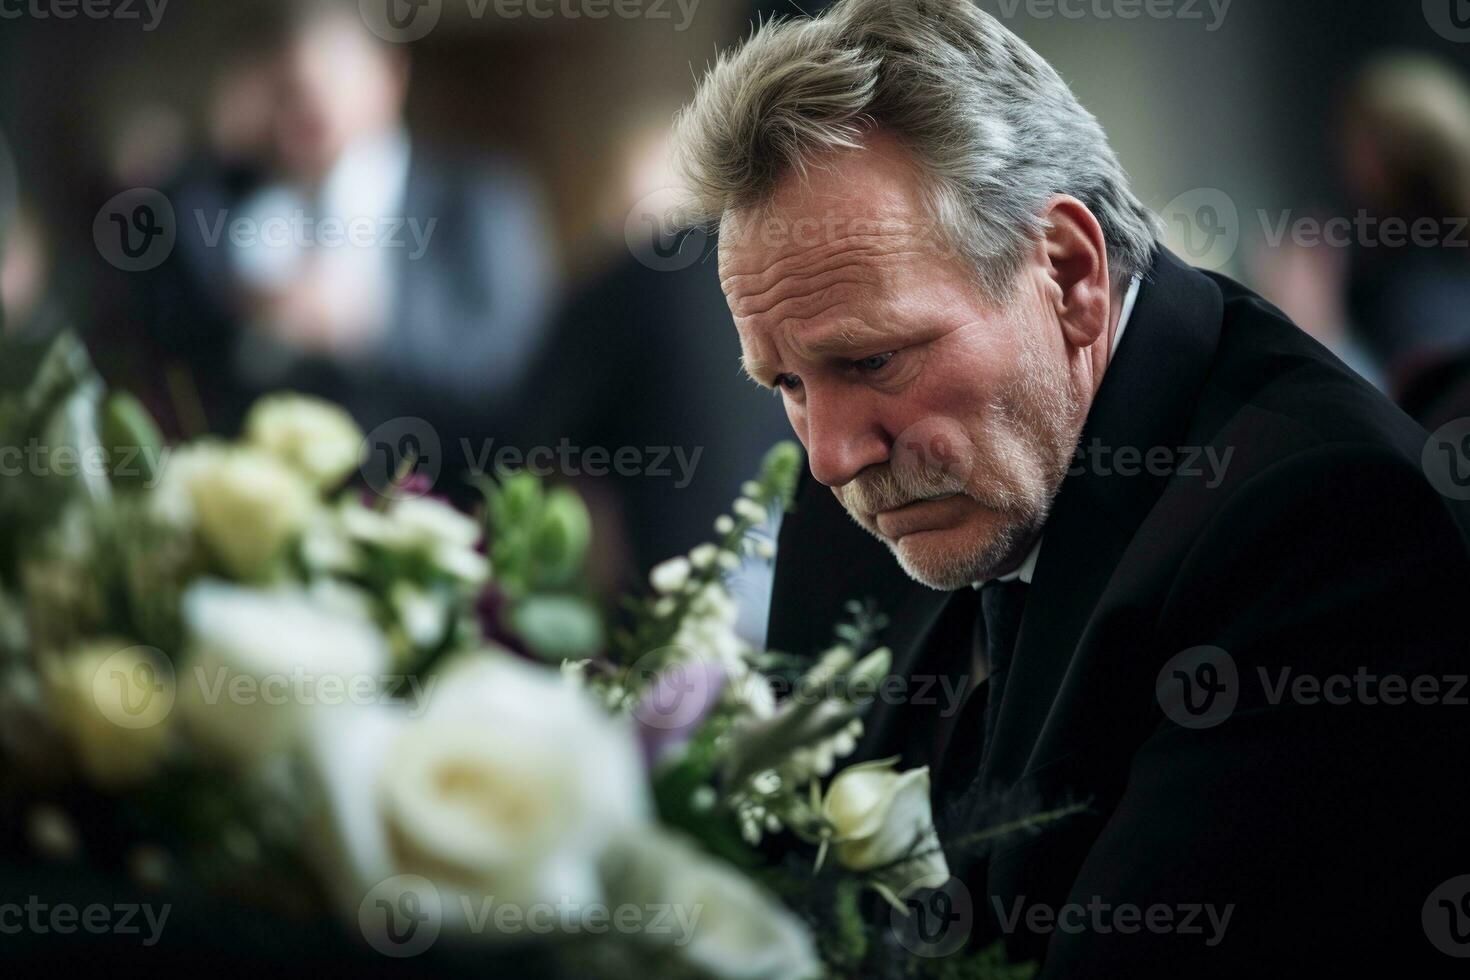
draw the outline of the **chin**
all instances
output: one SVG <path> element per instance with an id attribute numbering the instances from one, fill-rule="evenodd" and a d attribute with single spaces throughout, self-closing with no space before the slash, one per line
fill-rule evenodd
<path id="1" fill-rule="evenodd" d="M 1011 525 L 996 527 L 993 520 L 978 528 L 969 523 L 960 527 L 919 532 L 905 536 L 897 542 L 885 542 L 906 574 L 919 583 L 938 591 L 954 591 L 994 576 L 1011 564 L 1018 549 L 1017 542 L 1022 536 L 1019 528 Z"/>

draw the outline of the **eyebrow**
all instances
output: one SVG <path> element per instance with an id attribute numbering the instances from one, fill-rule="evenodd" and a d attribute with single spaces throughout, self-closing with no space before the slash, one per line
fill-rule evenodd
<path id="1" fill-rule="evenodd" d="M 879 342 L 899 343 L 899 338 L 892 336 L 891 332 L 871 327 L 856 330 L 851 327 L 826 330 L 822 335 L 802 342 L 798 345 L 801 353 L 809 359 L 819 360 L 830 359 Z M 758 358 L 742 356 L 742 365 L 747 375 L 754 381 L 764 387 L 771 387 L 760 379 L 771 372 L 771 367 Z"/>
<path id="2" fill-rule="evenodd" d="M 769 369 L 765 363 L 757 359 L 746 357 L 742 354 L 741 361 L 742 369 L 749 379 L 762 387 L 772 387 L 761 379 L 768 373 Z"/>

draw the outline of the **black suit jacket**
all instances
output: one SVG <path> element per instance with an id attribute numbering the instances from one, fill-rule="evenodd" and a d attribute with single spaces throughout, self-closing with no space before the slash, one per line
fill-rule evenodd
<path id="1" fill-rule="evenodd" d="M 1013 958 L 1043 960 L 1045 977 L 1302 976 L 1338 965 L 1389 964 L 1418 976 L 1464 967 L 1430 941 L 1470 933 L 1470 907 L 1429 901 L 1437 886 L 1470 870 L 1465 820 L 1466 675 L 1470 571 L 1461 506 L 1438 494 L 1420 467 L 1426 433 L 1264 300 L 1228 279 L 1189 268 L 1161 250 L 1086 422 L 1079 460 L 1054 501 L 983 770 L 948 774 L 970 792 L 943 821 L 949 836 L 993 824 L 997 801 L 1023 800 L 1028 811 L 1082 799 L 1090 809 L 1040 834 L 1011 834 L 981 858 L 950 858 L 974 908 L 973 943 L 1004 938 Z M 920 587 L 808 476 L 781 531 L 770 625 L 771 647 L 801 653 L 822 649 L 846 599 L 874 596 L 893 618 L 886 637 L 911 696 L 954 660 L 969 631 L 944 622 L 962 597 Z M 874 704 L 860 758 L 903 752 L 905 766 L 938 765 L 903 736 L 921 715 L 944 707 L 943 704 Z M 1371 704 L 1358 690 L 1394 695 L 1359 673 L 1437 684 L 1439 704 Z M 978 718 L 957 732 L 953 745 L 982 737 Z M 1204 907 L 1231 914 L 1222 934 L 1209 924 Z M 1152 450 L 1156 465 L 1143 467 L 1121 452 Z M 1340 703 L 1312 702 L 1312 678 Z M 1228 462 L 1222 476 L 1205 463 L 1205 450 Z M 1182 692 L 1203 715 L 1179 714 Z M 1201 681 L 1218 689 L 1207 703 Z"/>

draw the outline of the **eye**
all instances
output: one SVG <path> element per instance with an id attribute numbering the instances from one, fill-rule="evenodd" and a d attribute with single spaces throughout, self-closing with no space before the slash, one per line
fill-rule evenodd
<path id="1" fill-rule="evenodd" d="M 895 355 L 895 351 L 864 358 L 853 362 L 853 366 L 860 371 L 867 372 L 873 372 L 878 371 L 887 366 Z"/>
<path id="2" fill-rule="evenodd" d="M 790 374 L 780 374 L 774 379 L 775 385 L 778 389 L 784 389 L 788 391 L 795 391 L 800 389 L 801 385 L 801 381 L 797 376 Z"/>

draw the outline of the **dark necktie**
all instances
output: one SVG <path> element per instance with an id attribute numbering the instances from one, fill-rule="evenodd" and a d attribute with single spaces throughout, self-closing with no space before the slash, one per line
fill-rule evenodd
<path id="1" fill-rule="evenodd" d="M 935 788 L 947 797 L 952 793 L 963 792 L 979 773 L 991 748 L 1002 695 L 1019 631 L 1028 585 L 1017 580 L 987 583 L 980 591 L 979 612 L 975 617 L 972 636 L 974 671 L 964 699 L 950 717 L 940 719 L 934 751 Z"/>

